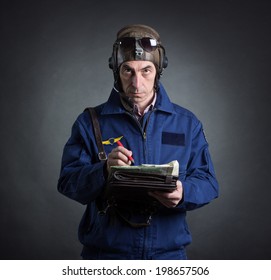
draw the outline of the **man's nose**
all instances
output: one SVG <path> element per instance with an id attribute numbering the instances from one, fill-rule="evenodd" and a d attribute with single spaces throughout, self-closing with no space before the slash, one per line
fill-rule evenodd
<path id="1" fill-rule="evenodd" d="M 137 89 L 140 88 L 141 80 L 141 78 L 139 74 L 134 74 L 132 78 L 132 83 L 133 87 Z"/>

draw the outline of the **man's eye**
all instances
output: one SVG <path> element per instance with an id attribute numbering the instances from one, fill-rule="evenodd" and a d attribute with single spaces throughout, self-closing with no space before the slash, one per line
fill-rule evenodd
<path id="1" fill-rule="evenodd" d="M 129 68 L 124 68 L 123 70 L 123 74 L 129 74 L 133 71 Z"/>
<path id="2" fill-rule="evenodd" d="M 142 74 L 146 75 L 150 73 L 152 71 L 148 68 L 144 69 L 143 68 Z"/>

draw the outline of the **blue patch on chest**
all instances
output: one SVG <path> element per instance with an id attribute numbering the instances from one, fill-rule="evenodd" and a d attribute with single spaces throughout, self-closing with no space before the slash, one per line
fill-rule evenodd
<path id="1" fill-rule="evenodd" d="M 185 144 L 185 134 L 181 134 L 169 132 L 162 132 L 162 144 L 172 145 L 179 146 L 184 146 Z"/>

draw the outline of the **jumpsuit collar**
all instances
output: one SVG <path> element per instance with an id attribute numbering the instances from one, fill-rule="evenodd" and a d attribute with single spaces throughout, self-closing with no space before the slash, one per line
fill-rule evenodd
<path id="1" fill-rule="evenodd" d="M 125 106 L 123 103 L 121 99 L 119 91 L 115 88 L 113 88 L 107 102 L 106 103 L 101 113 L 102 115 L 105 114 L 121 114 L 126 113 L 127 109 L 133 111 L 133 107 L 131 107 L 131 105 L 126 102 Z M 154 108 L 156 108 L 156 110 L 162 111 L 168 113 L 173 113 L 175 112 L 174 107 L 167 94 L 162 84 L 160 83 L 159 82 L 159 87 L 157 92 L 156 97 Z"/>

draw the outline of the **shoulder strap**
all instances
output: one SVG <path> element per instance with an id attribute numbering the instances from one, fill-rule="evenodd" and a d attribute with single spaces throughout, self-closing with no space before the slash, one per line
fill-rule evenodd
<path id="1" fill-rule="evenodd" d="M 107 160 L 107 156 L 104 150 L 104 147 L 102 143 L 102 138 L 101 134 L 100 127 L 98 120 L 97 114 L 94 108 L 90 107 L 88 107 L 87 110 L 88 110 L 92 121 L 94 132 L 95 137 L 97 146 L 98 148 L 98 154 L 99 160 L 103 161 Z"/>

